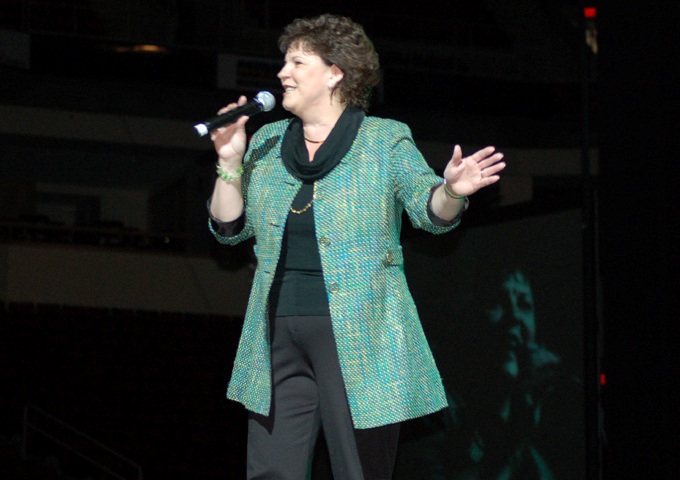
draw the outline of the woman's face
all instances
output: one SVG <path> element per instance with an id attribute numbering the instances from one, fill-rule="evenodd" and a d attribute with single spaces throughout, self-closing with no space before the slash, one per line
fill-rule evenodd
<path id="1" fill-rule="evenodd" d="M 331 91 L 342 78 L 342 72 L 334 65 L 329 66 L 317 55 L 309 52 L 305 52 L 301 45 L 292 45 L 285 55 L 285 63 L 277 75 L 281 81 L 284 91 L 282 104 L 285 109 L 300 117 L 331 106 Z"/>
<path id="2" fill-rule="evenodd" d="M 536 331 L 534 303 L 532 289 L 527 279 L 521 271 L 517 270 L 506 277 L 498 292 L 498 296 L 490 308 L 486 309 L 486 315 L 491 325 L 494 339 L 499 342 L 495 352 L 503 357 L 501 366 L 503 371 L 514 378 L 518 376 L 521 366 L 520 356 L 525 356 L 533 348 Z"/>

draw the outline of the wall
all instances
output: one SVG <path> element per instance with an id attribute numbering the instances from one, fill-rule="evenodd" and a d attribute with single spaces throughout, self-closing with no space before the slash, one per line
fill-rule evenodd
<path id="1" fill-rule="evenodd" d="M 21 302 L 89 307 L 209 314 L 244 315 L 252 271 L 244 264 L 222 269 L 215 258 L 139 252 L 66 245 L 15 245 L 0 245 L 0 287 L 0 300 L 7 302 Z M 234 255 L 239 255 L 240 249 L 230 251 Z"/>

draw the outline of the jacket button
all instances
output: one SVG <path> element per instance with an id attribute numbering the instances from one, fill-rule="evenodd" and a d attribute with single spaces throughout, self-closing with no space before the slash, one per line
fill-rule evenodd
<path id="1" fill-rule="evenodd" d="M 319 242 L 321 246 L 326 247 L 330 245 L 331 243 L 331 242 L 330 238 L 326 236 L 323 236 L 319 238 Z"/>
<path id="2" fill-rule="evenodd" d="M 338 293 L 339 291 L 339 285 L 335 282 L 333 282 L 329 284 L 328 288 L 330 293 Z"/>
<path id="3" fill-rule="evenodd" d="M 388 264 L 392 264 L 394 260 L 394 256 L 392 252 L 387 252 L 385 256 L 385 263 Z"/>

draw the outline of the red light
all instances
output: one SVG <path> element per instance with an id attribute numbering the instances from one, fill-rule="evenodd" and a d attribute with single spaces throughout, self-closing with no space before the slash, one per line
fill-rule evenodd
<path id="1" fill-rule="evenodd" d="M 605 374 L 600 374 L 600 385 L 603 386 L 606 384 L 606 379 Z"/>
<path id="2" fill-rule="evenodd" d="M 596 8 L 594 7 L 585 7 L 584 10 L 584 17 L 587 18 L 593 19 L 596 18 Z"/>

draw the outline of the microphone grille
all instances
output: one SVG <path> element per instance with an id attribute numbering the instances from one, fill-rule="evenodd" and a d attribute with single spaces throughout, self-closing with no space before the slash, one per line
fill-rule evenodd
<path id="1" fill-rule="evenodd" d="M 266 112 L 271 110 L 275 107 L 276 101 L 274 95 L 267 91 L 261 91 L 255 96 L 256 101 L 262 105 L 262 110 Z"/>

